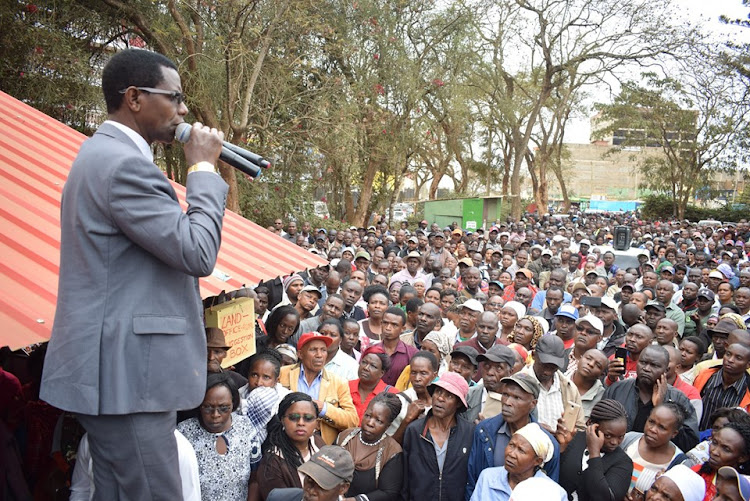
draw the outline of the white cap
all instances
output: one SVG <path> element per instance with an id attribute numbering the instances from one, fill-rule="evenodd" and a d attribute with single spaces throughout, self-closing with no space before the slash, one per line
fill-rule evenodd
<path id="1" fill-rule="evenodd" d="M 582 239 L 579 243 L 579 245 L 586 245 L 590 247 L 591 246 L 591 242 L 587 239 Z"/>
<path id="2" fill-rule="evenodd" d="M 474 299 L 470 299 L 461 304 L 459 308 L 467 308 L 473 311 L 480 312 L 484 312 L 484 308 L 480 302 L 478 300 Z"/>
<path id="3" fill-rule="evenodd" d="M 601 300 L 602 305 L 607 307 L 615 311 L 617 311 L 617 307 L 618 307 L 617 303 L 613 298 L 608 296 L 603 296 Z"/>
<path id="4" fill-rule="evenodd" d="M 583 322 L 589 323 L 593 328 L 599 331 L 602 336 L 603 334 L 603 324 L 601 320 L 597 317 L 591 314 L 586 315 L 576 320 L 575 324 L 578 325 Z"/>

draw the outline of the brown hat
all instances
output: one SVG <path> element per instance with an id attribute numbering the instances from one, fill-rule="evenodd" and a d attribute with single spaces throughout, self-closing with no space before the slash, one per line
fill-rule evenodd
<path id="1" fill-rule="evenodd" d="M 326 490 L 331 490 L 345 482 L 351 482 L 355 468 L 353 459 L 349 452 L 342 447 L 335 445 L 329 445 L 322 447 L 312 456 L 310 460 L 299 466 L 298 471 L 310 477 L 321 487 Z"/>
<path id="2" fill-rule="evenodd" d="M 220 328 L 214 327 L 208 327 L 204 330 L 206 330 L 207 343 L 207 347 L 212 348 L 222 348 L 228 351 L 231 347 L 227 345 L 224 333 Z"/>

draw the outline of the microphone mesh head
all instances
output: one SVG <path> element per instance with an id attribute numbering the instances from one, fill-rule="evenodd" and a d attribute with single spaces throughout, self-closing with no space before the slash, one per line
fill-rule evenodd
<path id="1" fill-rule="evenodd" d="M 175 133 L 175 139 L 180 142 L 184 143 L 188 142 L 190 137 L 191 125 L 183 122 L 177 126 Z"/>

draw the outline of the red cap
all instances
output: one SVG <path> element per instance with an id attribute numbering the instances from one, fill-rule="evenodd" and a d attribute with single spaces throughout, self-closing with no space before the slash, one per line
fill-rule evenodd
<path id="1" fill-rule="evenodd" d="M 333 339 L 327 336 L 321 334 L 317 332 L 309 332 L 302 334 L 297 344 L 297 348 L 300 349 L 306 344 L 311 341 L 316 340 L 323 341 L 326 345 L 327 348 L 333 343 Z"/>

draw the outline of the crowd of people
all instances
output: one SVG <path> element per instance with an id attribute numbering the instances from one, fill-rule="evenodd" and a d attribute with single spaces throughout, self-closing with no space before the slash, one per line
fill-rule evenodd
<path id="1" fill-rule="evenodd" d="M 683 221 L 649 222 L 628 215 L 526 218 L 521 222 L 500 223 L 475 231 L 421 222 L 417 228 L 384 224 L 338 231 L 278 220 L 268 230 L 324 258 L 327 264 L 227 294 L 255 300 L 256 353 L 233 367 L 221 368 L 229 347 L 220 328 L 206 328 L 208 377 L 204 399 L 195 410 L 178 413 L 177 436 L 183 499 L 263 501 L 279 499 L 414 500 L 522 500 L 547 494 L 559 500 L 750 500 L 750 331 L 750 225 L 745 221 L 716 228 Z M 11 431 L 20 429 L 34 397 L 10 372 L 3 371 L 2 417 Z M 95 469 L 83 434 L 72 471 L 71 499 L 91 500 Z M 638 264 L 619 267 L 613 244 L 615 228 L 628 227 Z M 58 428 L 72 415 L 56 414 Z"/>

